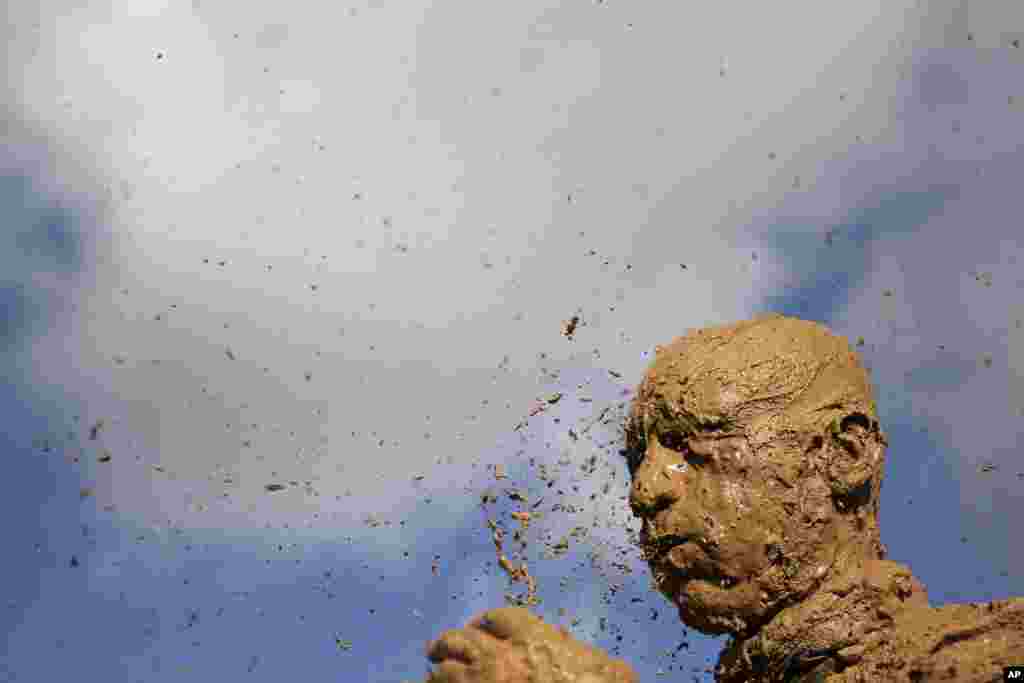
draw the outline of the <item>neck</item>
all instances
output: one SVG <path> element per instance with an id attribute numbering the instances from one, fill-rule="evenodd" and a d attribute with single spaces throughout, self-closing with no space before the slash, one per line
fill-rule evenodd
<path id="1" fill-rule="evenodd" d="M 820 662 L 839 667 L 853 663 L 857 656 L 857 645 L 865 634 L 888 628 L 897 612 L 912 607 L 928 606 L 927 595 L 923 585 L 913 577 L 908 568 L 892 561 L 879 559 L 863 559 L 847 564 L 836 562 L 832 567 L 847 567 L 842 572 L 827 578 L 817 590 L 802 601 L 782 610 L 754 634 L 744 638 L 734 638 L 720 656 L 717 681 L 723 683 L 783 680 L 794 671 L 812 668 Z"/>

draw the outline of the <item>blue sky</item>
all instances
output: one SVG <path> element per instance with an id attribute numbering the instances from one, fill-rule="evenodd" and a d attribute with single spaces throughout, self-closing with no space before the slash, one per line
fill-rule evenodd
<path id="1" fill-rule="evenodd" d="M 323 9 L 321 2 L 247 3 L 245 15 L 205 0 L 74 3 L 55 1 L 7 7 L 4 136 L 0 156 L 0 352 L 6 558 L 0 681 L 51 681 L 86 674 L 116 683 L 224 680 L 398 681 L 423 679 L 425 641 L 524 590 L 497 569 L 487 518 L 513 532 L 514 489 L 545 514 L 529 528 L 524 559 L 538 582 L 539 615 L 628 660 L 645 680 L 707 680 L 721 642 L 684 629 L 630 544 L 626 469 L 616 454 L 619 416 L 656 345 L 694 328 L 776 311 L 820 321 L 863 345 L 890 444 L 882 504 L 883 541 L 927 586 L 933 605 L 1024 595 L 1024 557 L 1010 526 L 1024 511 L 1024 343 L 1018 185 L 1023 166 L 1024 13 L 948 3 L 822 3 L 786 10 L 751 7 L 690 10 L 588 3 L 375 2 Z M 564 398 L 515 432 L 538 398 L 557 390 Z M 560 335 L 561 322 L 577 312 L 583 321 L 572 342 Z M 552 558 L 548 548 L 567 536 L 569 551 Z M 572 438 L 607 408 L 608 421 Z"/>

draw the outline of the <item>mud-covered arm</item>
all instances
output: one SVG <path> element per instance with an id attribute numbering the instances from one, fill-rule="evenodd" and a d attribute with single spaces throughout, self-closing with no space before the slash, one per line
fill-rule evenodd
<path id="1" fill-rule="evenodd" d="M 504 607 L 491 610 L 475 617 L 463 628 L 445 631 L 427 646 L 427 656 L 436 666 L 425 683 L 520 683 L 527 681 L 545 683 L 639 683 L 637 675 L 624 661 L 610 657 L 605 651 L 576 639 L 563 628 L 551 626 L 522 607 Z"/>

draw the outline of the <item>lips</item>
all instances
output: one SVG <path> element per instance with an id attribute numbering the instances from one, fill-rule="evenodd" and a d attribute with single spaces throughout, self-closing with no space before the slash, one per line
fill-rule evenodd
<path id="1" fill-rule="evenodd" d="M 655 537 L 651 537 L 644 532 L 643 537 L 644 545 L 649 559 L 654 560 L 663 560 L 666 555 L 674 548 L 690 542 L 695 538 L 691 535 L 666 534 Z"/>
<path id="2" fill-rule="evenodd" d="M 671 566 L 675 571 L 676 577 L 682 581 L 699 580 L 723 588 L 730 588 L 737 584 L 736 579 L 723 571 L 719 565 L 709 554 L 698 537 L 689 535 L 666 534 L 648 540 L 649 558 L 654 563 Z"/>

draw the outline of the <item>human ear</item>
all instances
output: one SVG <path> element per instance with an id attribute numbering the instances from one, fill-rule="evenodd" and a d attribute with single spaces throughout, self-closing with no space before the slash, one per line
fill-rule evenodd
<path id="1" fill-rule="evenodd" d="M 830 427 L 832 446 L 829 450 L 828 474 L 833 494 L 838 497 L 848 499 L 852 502 L 870 496 L 869 485 L 872 478 L 880 471 L 885 442 L 884 437 L 878 429 L 877 423 L 861 412 L 854 412 L 834 421 Z"/>

